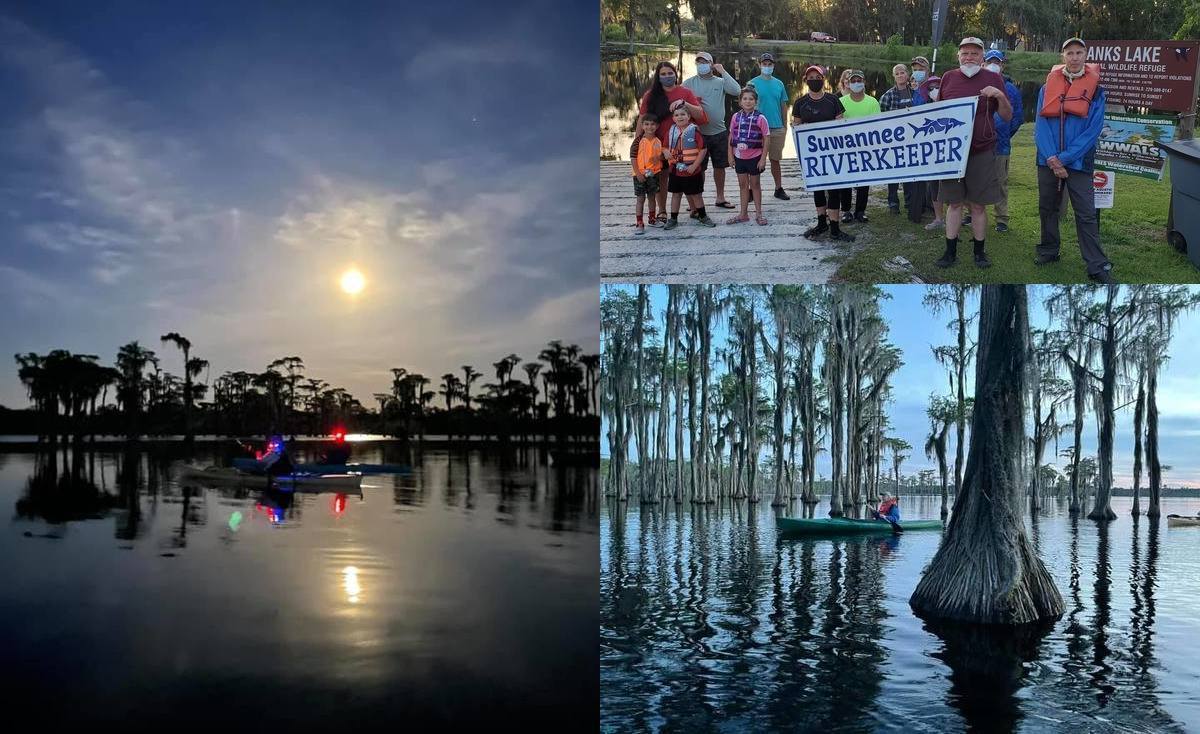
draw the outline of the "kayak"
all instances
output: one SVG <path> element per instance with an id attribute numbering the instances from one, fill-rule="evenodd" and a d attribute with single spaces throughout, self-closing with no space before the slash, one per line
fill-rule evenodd
<path id="1" fill-rule="evenodd" d="M 1168 527 L 1200 526 L 1200 517 L 1179 516 L 1169 515 L 1168 518 Z"/>
<path id="2" fill-rule="evenodd" d="M 338 465 L 328 464 L 294 464 L 294 472 L 306 474 L 366 474 L 407 473 L 411 470 L 409 466 L 396 464 L 380 464 L 351 463 Z M 250 458 L 233 458 L 233 468 L 246 472 L 261 474 L 264 470 L 263 462 Z"/>
<path id="3" fill-rule="evenodd" d="M 827 536 L 853 534 L 890 533 L 895 532 L 890 522 L 879 520 L 844 518 L 815 518 L 811 519 L 791 518 L 776 518 L 777 530 L 783 534 L 794 535 Z M 942 529 L 943 525 L 940 520 L 916 520 L 914 521 L 901 521 L 899 525 L 903 532 L 921 530 L 929 530 Z"/>
<path id="4" fill-rule="evenodd" d="M 351 489 L 358 489 L 361 485 L 361 474 L 314 474 L 297 472 L 293 474 L 272 477 L 274 483 L 282 487 L 321 487 Z M 261 485 L 264 479 L 263 475 L 247 473 L 234 468 L 214 467 L 201 467 L 190 464 L 183 464 L 180 468 L 180 478 L 226 484 L 252 484 Z"/>

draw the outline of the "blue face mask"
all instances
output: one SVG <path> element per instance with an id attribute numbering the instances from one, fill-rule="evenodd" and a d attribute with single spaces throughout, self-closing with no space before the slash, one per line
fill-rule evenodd
<path id="1" fill-rule="evenodd" d="M 861 82 L 855 83 L 851 82 L 848 86 L 851 92 L 855 93 L 859 93 L 863 92 L 865 88 L 865 84 Z"/>
<path id="2" fill-rule="evenodd" d="M 708 75 L 711 71 L 711 64 L 697 64 L 697 70 L 698 74 L 703 75 Z"/>
<path id="3" fill-rule="evenodd" d="M 924 81 L 926 77 L 926 72 L 922 70 L 915 70 L 912 75 L 914 80 L 919 83 Z"/>
<path id="4" fill-rule="evenodd" d="M 661 82 L 664 87 L 670 87 L 674 86 L 676 79 L 674 73 L 669 75 L 662 75 L 659 77 Z"/>
<path id="5" fill-rule="evenodd" d="M 765 66 L 760 66 L 760 70 L 763 75 L 769 76 L 773 74 L 773 66 L 767 66 L 763 65 Z"/>

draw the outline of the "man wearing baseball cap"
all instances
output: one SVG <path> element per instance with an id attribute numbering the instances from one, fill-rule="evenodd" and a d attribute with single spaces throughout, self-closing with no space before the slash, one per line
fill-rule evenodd
<path id="1" fill-rule="evenodd" d="M 1094 154 L 1104 122 L 1105 93 L 1100 84 L 1098 64 L 1085 64 L 1086 45 L 1081 38 L 1069 38 L 1060 46 L 1063 64 L 1052 67 L 1038 96 L 1038 113 L 1035 119 L 1041 235 L 1036 262 L 1041 265 L 1059 260 L 1061 203 L 1064 189 L 1068 192 L 1075 215 L 1077 237 L 1089 278 L 1099 283 L 1112 284 L 1111 264 L 1100 246 L 1093 186 Z"/>
<path id="2" fill-rule="evenodd" d="M 940 101 L 977 97 L 979 101 L 974 120 L 971 146 L 964 176 L 958 179 L 944 179 L 939 182 L 939 198 L 947 204 L 945 253 L 934 263 L 940 267 L 949 267 L 956 262 L 958 236 L 963 216 L 963 204 L 967 203 L 970 209 L 975 264 L 981 268 L 991 267 L 984 248 L 987 224 L 986 205 L 999 201 L 999 187 L 996 174 L 995 150 L 996 136 L 993 115 L 998 114 L 1005 122 L 1012 118 L 1012 106 L 1003 90 L 1004 80 L 998 73 L 982 68 L 984 44 L 978 37 L 965 37 L 959 44 L 959 68 L 947 71 L 941 76 Z"/>
<path id="3" fill-rule="evenodd" d="M 781 163 L 786 134 L 784 122 L 787 113 L 788 93 L 783 82 L 774 77 L 774 59 L 771 53 L 763 53 L 759 59 L 760 75 L 749 80 L 749 84 L 755 87 L 759 97 L 757 109 L 766 118 L 769 128 L 768 155 L 775 184 L 775 197 L 784 200 L 791 199 L 782 188 Z"/>
<path id="4" fill-rule="evenodd" d="M 920 95 L 919 86 L 929 77 L 929 72 L 930 64 L 927 58 L 923 56 L 916 56 L 910 61 L 911 77 L 911 86 Z M 926 103 L 930 101 L 929 99 L 922 97 L 922 102 Z"/>
<path id="5" fill-rule="evenodd" d="M 1004 74 L 1005 56 L 1001 50 L 989 50 L 984 54 L 985 69 L 1001 74 L 1004 79 L 1004 90 L 1013 110 L 1011 120 L 1003 120 L 997 112 L 993 118 L 997 139 L 995 152 L 997 177 L 1000 189 L 1000 198 L 995 205 L 996 232 L 1008 232 L 1008 210 L 1007 206 L 1009 163 L 1012 136 L 1018 131 L 1023 119 L 1023 105 L 1020 93 L 1012 79 Z"/>
<path id="6" fill-rule="evenodd" d="M 709 159 L 712 163 L 716 195 L 715 206 L 728 209 L 734 208 L 724 197 L 725 169 L 730 165 L 727 159 L 728 133 L 725 122 L 725 95 L 736 97 L 740 94 L 740 85 L 723 69 L 722 65 L 713 63 L 713 57 L 708 52 L 700 51 L 695 56 L 697 74 L 685 80 L 683 86 L 691 90 L 700 100 L 708 121 L 699 127 L 709 153 L 702 164 L 702 170 L 707 168 Z"/>

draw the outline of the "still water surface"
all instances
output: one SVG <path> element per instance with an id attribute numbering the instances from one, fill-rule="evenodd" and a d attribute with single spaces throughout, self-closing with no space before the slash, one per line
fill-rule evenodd
<path id="1" fill-rule="evenodd" d="M 361 493 L 277 493 L 254 487 L 186 487 L 172 476 L 169 457 L 148 453 L 0 453 L 0 505 L 9 515 L 0 530 L 0 621 L 5 692 L 51 729 L 70 723 L 109 722 L 146 729 L 179 723 L 300 726 L 369 725 L 516 718 L 534 725 L 587 731 L 596 727 L 597 517 L 594 469 L 548 466 L 544 454 L 477 450 L 412 452 L 360 446 L 356 461 L 408 463 L 410 473 L 364 477 Z M 201 462 L 219 462 L 222 458 L 198 449 Z"/>
<path id="2" fill-rule="evenodd" d="M 1065 600 L 1066 614 L 1041 637 L 1020 641 L 1007 631 L 992 636 L 977 629 L 934 630 L 914 616 L 907 602 L 939 541 L 940 531 L 907 533 L 899 537 L 790 540 L 777 537 L 770 504 L 716 508 L 607 506 L 601 517 L 601 719 L 603 731 L 728 731 L 949 732 L 966 731 L 1179 732 L 1200 730 L 1200 528 L 1172 528 L 1129 517 L 1129 498 L 1113 499 L 1118 519 L 1106 527 L 1070 518 L 1064 505 L 1050 505 L 1028 527 Z M 930 497 L 903 498 L 906 519 L 937 518 L 940 499 Z M 1194 514 L 1200 506 L 1196 500 L 1163 500 L 1163 513 Z M 817 507 L 816 517 L 827 516 L 826 504 Z"/>

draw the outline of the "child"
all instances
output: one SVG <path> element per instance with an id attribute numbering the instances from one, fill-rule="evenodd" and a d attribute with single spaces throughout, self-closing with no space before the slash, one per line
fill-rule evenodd
<path id="1" fill-rule="evenodd" d="M 674 123 L 668 135 L 669 150 L 665 154 L 670 165 L 668 192 L 672 194 L 670 218 L 663 229 L 670 230 L 678 226 L 678 214 L 682 196 L 686 194 L 690 207 L 698 214 L 698 221 L 702 226 L 715 227 L 715 222 L 706 215 L 702 196 L 704 177 L 701 165 L 707 153 L 702 136 L 697 126 L 691 122 L 691 117 L 682 100 L 677 100 L 670 106 Z"/>
<path id="2" fill-rule="evenodd" d="M 635 234 L 642 235 L 645 231 L 643 216 L 643 208 L 648 198 L 649 204 L 649 222 L 651 227 L 659 227 L 663 225 L 656 221 L 656 195 L 659 190 L 659 176 L 664 164 L 664 158 L 662 145 L 656 134 L 658 123 L 657 118 L 651 114 L 640 115 L 638 126 L 638 134 L 631 149 L 631 162 L 635 195 L 637 200 Z"/>
<path id="3" fill-rule="evenodd" d="M 739 100 L 740 110 L 732 116 L 729 127 L 728 159 L 734 161 L 740 189 L 741 205 L 739 214 L 728 219 L 729 224 L 749 222 L 748 210 L 750 198 L 755 201 L 756 221 L 759 225 L 766 225 L 767 221 L 763 215 L 760 176 L 765 167 L 766 158 L 763 154 L 764 142 L 769 138 L 769 127 L 764 115 L 757 111 L 758 93 L 752 85 L 741 89 Z"/>

